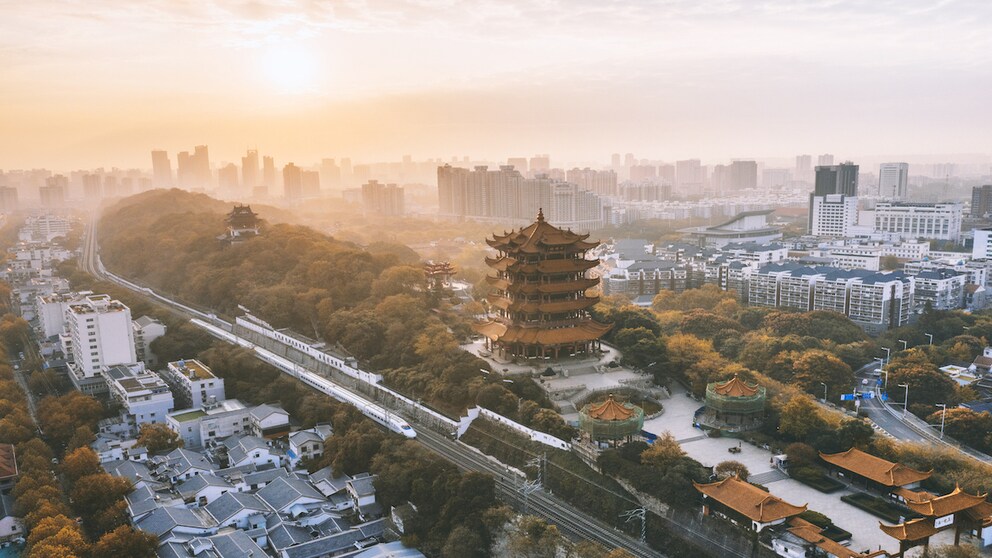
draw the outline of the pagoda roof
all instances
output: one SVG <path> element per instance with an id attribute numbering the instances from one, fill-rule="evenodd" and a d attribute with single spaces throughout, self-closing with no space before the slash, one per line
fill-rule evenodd
<path id="1" fill-rule="evenodd" d="M 845 546 L 822 535 L 824 529 L 799 517 L 793 517 L 787 522 L 790 527 L 786 530 L 790 533 L 803 540 L 816 546 L 829 554 L 838 558 L 869 558 L 877 556 L 887 556 L 888 554 L 884 551 L 878 551 L 866 554 L 856 552 Z"/>
<path id="2" fill-rule="evenodd" d="M 901 541 L 915 541 L 927 538 L 940 531 L 934 527 L 934 520 L 931 518 L 919 518 L 910 521 L 895 525 L 886 525 L 879 522 L 880 529 L 889 536 Z"/>
<path id="3" fill-rule="evenodd" d="M 718 482 L 703 484 L 693 482 L 694 486 L 698 491 L 757 523 L 767 523 L 798 515 L 807 510 L 807 505 L 795 506 L 751 484 L 741 480 L 734 475 Z"/>
<path id="4" fill-rule="evenodd" d="M 903 486 L 929 478 L 933 472 L 921 472 L 886 460 L 867 453 L 856 448 L 852 448 L 847 451 L 833 454 L 819 453 L 820 457 L 828 463 L 857 474 L 883 485 L 892 487 Z"/>
<path id="5" fill-rule="evenodd" d="M 940 517 L 956 513 L 977 506 L 985 501 L 985 495 L 970 495 L 961 490 L 957 485 L 952 492 L 946 495 L 922 501 L 912 502 L 907 502 L 907 506 L 913 511 L 922 515 L 932 517 Z"/>
<path id="6" fill-rule="evenodd" d="M 508 343 L 516 342 L 535 345 L 551 346 L 598 339 L 610 329 L 612 325 L 603 324 L 590 320 L 584 320 L 573 327 L 555 328 L 551 329 L 532 327 L 511 326 L 495 321 L 483 322 L 473 326 L 477 332 L 488 337 L 492 340 Z"/>
<path id="7" fill-rule="evenodd" d="M 591 418 L 604 421 L 621 421 L 626 420 L 635 415 L 634 411 L 614 399 L 614 397 L 611 393 L 608 398 L 602 403 L 588 406 L 586 413 Z"/>
<path id="8" fill-rule="evenodd" d="M 558 228 L 545 221 L 543 210 L 539 210 L 537 220 L 529 226 L 501 235 L 493 235 L 493 238 L 485 240 L 489 246 L 502 251 L 536 253 L 543 252 L 548 247 L 570 246 L 580 250 L 587 250 L 596 247 L 599 242 L 587 242 L 588 234 L 578 234 L 571 231 Z"/>
<path id="9" fill-rule="evenodd" d="M 892 491 L 892 493 L 903 498 L 904 501 L 909 502 L 921 502 L 929 500 L 937 496 L 927 491 L 916 491 L 900 487 Z"/>
<path id="10" fill-rule="evenodd" d="M 486 257 L 485 261 L 488 266 L 498 271 L 509 271 L 513 272 L 553 274 L 557 273 L 582 272 L 597 266 L 599 262 L 595 260 L 578 259 L 574 258 L 542 260 L 536 263 L 527 263 L 508 256 L 497 258 Z"/>
<path id="11" fill-rule="evenodd" d="M 509 280 L 497 277 L 487 276 L 486 279 L 487 283 L 495 288 L 506 291 L 530 294 L 538 293 L 545 294 L 553 294 L 570 292 L 583 291 L 596 286 L 600 280 L 593 278 L 583 278 L 565 282 L 545 283 L 523 283 L 517 282 L 511 283 Z"/>
<path id="12" fill-rule="evenodd" d="M 714 390 L 717 394 L 729 397 L 750 397 L 756 395 L 759 391 L 757 384 L 749 385 L 735 374 L 731 379 L 721 383 L 719 382 L 714 385 Z"/>
<path id="13" fill-rule="evenodd" d="M 507 310 L 532 313 L 536 312 L 553 314 L 574 311 L 583 310 L 592 306 L 599 302 L 599 297 L 593 297 L 562 301 L 546 302 L 509 301 L 509 299 L 499 297 L 508 303 L 503 303 L 496 301 L 492 301 L 494 305 Z"/>
<path id="14" fill-rule="evenodd" d="M 992 525 L 992 503 L 984 501 L 977 505 L 967 509 L 966 513 L 971 519 L 980 523 L 984 527 Z"/>

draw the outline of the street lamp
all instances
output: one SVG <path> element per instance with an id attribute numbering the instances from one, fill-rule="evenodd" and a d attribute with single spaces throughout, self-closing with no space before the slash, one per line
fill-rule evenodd
<path id="1" fill-rule="evenodd" d="M 944 430 L 946 410 L 947 404 L 937 404 L 934 406 L 942 408 L 941 421 L 941 432 L 940 437 L 943 438 L 944 434 Z"/>
<path id="2" fill-rule="evenodd" d="M 824 396 L 823 400 L 825 404 L 827 401 L 827 386 L 824 382 L 820 382 L 824 389 Z"/>
<path id="3" fill-rule="evenodd" d="M 887 390 L 888 371 L 887 371 L 883 369 L 882 372 L 884 375 L 884 384 L 883 389 Z"/>
<path id="4" fill-rule="evenodd" d="M 885 351 L 887 356 L 886 357 L 885 361 L 886 363 L 889 362 L 890 358 L 890 354 L 891 352 L 890 348 L 884 347 L 880 347 L 881 349 Z"/>
<path id="5" fill-rule="evenodd" d="M 908 408 L 908 384 L 898 384 L 898 387 L 904 387 L 905 389 L 904 404 L 904 408 L 903 419 L 905 419 L 907 410 Z"/>
<path id="6" fill-rule="evenodd" d="M 924 333 L 924 335 L 928 337 L 929 341 L 929 343 L 927 344 L 932 345 L 933 343 L 933 338 L 934 338 L 933 334 L 928 333 Z"/>
<path id="7" fill-rule="evenodd" d="M 908 349 L 908 344 L 906 340 L 904 340 L 900 339 L 899 342 L 903 343 L 904 351 Z"/>

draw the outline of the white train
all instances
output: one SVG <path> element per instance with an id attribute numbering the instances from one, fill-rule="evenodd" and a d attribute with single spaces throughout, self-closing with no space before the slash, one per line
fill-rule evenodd
<path id="1" fill-rule="evenodd" d="M 329 380 L 299 366 L 289 360 L 261 347 L 256 346 L 249 341 L 225 330 L 195 317 L 190 322 L 207 330 L 214 336 L 234 344 L 253 350 L 260 358 L 317 390 L 338 400 L 356 407 L 361 413 L 390 430 L 411 439 L 416 437 L 416 431 L 401 417 L 377 404 L 342 388 Z"/>

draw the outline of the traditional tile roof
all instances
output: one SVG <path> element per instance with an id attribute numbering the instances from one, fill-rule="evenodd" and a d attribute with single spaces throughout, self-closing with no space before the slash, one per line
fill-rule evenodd
<path id="1" fill-rule="evenodd" d="M 830 555 L 840 558 L 868 558 L 876 556 L 887 555 L 884 551 L 868 554 L 864 554 L 856 552 L 822 535 L 823 529 L 805 520 L 798 517 L 793 517 L 787 523 L 791 526 L 786 530 L 790 533 L 803 540 L 816 546 Z"/>
<path id="2" fill-rule="evenodd" d="M 886 525 L 880 522 L 879 525 L 880 529 L 889 536 L 901 541 L 917 541 L 931 536 L 940 531 L 934 527 L 932 518 L 921 518 L 896 525 Z"/>
<path id="3" fill-rule="evenodd" d="M 539 210 L 536 221 L 527 227 L 501 235 L 493 235 L 493 238 L 485 240 L 489 246 L 502 251 L 518 251 L 532 253 L 540 251 L 543 246 L 572 246 L 578 249 L 585 250 L 596 247 L 599 242 L 587 242 L 588 234 L 577 234 L 567 230 L 560 229 L 545 221 L 543 211 Z"/>
<path id="4" fill-rule="evenodd" d="M 575 327 L 552 329 L 531 328 L 516 326 L 510 326 L 494 321 L 474 325 L 476 331 L 494 340 L 498 340 L 509 343 L 518 342 L 550 346 L 597 339 L 607 332 L 612 326 L 591 321 L 579 324 Z"/>
<path id="5" fill-rule="evenodd" d="M 820 457 L 826 462 L 869 479 L 882 485 L 892 487 L 903 486 L 929 478 L 933 472 L 922 472 L 886 460 L 867 453 L 856 448 L 852 448 L 848 451 L 832 454 L 819 453 Z"/>
<path id="6" fill-rule="evenodd" d="M 269 512 L 271 510 L 260 497 L 254 494 L 228 492 L 206 506 L 207 511 L 213 516 L 218 523 L 223 525 L 231 518 L 240 512 L 246 509 L 259 512 Z"/>
<path id="7" fill-rule="evenodd" d="M 907 502 L 921 502 L 934 498 L 936 495 L 926 491 L 915 491 L 901 487 L 891 492 L 900 497 Z"/>
<path id="8" fill-rule="evenodd" d="M 714 391 L 720 395 L 732 397 L 751 397 L 758 393 L 758 389 L 757 385 L 749 385 L 735 374 L 730 380 L 721 383 L 717 383 L 714 387 Z"/>
<path id="9" fill-rule="evenodd" d="M 605 421 L 619 421 L 626 420 L 633 416 L 635 412 L 615 400 L 612 394 L 603 403 L 589 406 L 587 414 L 592 418 Z"/>
<path id="10" fill-rule="evenodd" d="M 948 515 L 974 507 L 985 502 L 985 495 L 970 495 L 961 490 L 957 485 L 952 492 L 946 495 L 926 500 L 913 502 L 907 502 L 907 506 L 912 510 L 922 515 L 933 517 L 940 517 Z"/>
<path id="11" fill-rule="evenodd" d="M 985 501 L 973 507 L 969 508 L 966 511 L 967 515 L 973 520 L 980 523 L 984 527 L 992 525 L 992 503 Z"/>
<path id="12" fill-rule="evenodd" d="M 717 482 L 706 484 L 693 483 L 696 490 L 728 507 L 755 522 L 766 523 L 798 515 L 807 509 L 807 505 L 797 506 L 790 504 L 751 484 L 732 476 Z"/>

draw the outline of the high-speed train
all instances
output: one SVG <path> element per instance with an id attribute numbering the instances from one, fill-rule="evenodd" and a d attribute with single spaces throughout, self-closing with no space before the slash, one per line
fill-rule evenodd
<path id="1" fill-rule="evenodd" d="M 194 317 L 191 322 L 208 331 L 216 337 L 252 350 L 263 360 L 280 369 L 285 373 L 338 400 L 356 407 L 361 413 L 390 430 L 411 439 L 416 437 L 416 432 L 404 419 L 379 405 L 340 387 L 329 380 L 301 367 L 289 360 L 261 347 L 254 345 L 249 341 L 223 329 Z"/>

